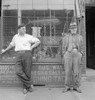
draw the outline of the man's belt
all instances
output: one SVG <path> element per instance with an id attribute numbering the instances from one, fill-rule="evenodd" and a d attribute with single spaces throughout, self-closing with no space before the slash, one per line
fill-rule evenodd
<path id="1" fill-rule="evenodd" d="M 67 50 L 68 52 L 77 51 L 79 49 L 75 48 L 70 49 L 72 50 Z"/>
<path id="2" fill-rule="evenodd" d="M 72 50 L 79 50 L 77 48 L 73 48 Z"/>
<path id="3" fill-rule="evenodd" d="M 30 52 L 30 50 L 22 50 L 18 51 L 15 52 L 19 53 L 23 53 Z"/>

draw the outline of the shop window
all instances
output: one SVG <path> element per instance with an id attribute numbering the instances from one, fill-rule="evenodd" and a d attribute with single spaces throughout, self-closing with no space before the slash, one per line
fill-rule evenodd
<path id="1" fill-rule="evenodd" d="M 61 41 L 62 39 L 62 34 L 63 32 L 67 32 L 69 27 L 69 25 L 72 19 L 73 13 L 73 12 L 74 11 L 70 10 L 67 16 L 67 10 L 33 10 L 29 11 L 23 10 L 22 13 L 22 22 L 27 24 L 27 33 L 30 34 L 31 34 L 37 37 L 41 40 L 41 45 L 37 48 L 35 49 L 33 55 L 34 53 L 34 58 L 36 62 L 61 62 L 62 56 L 62 47 L 61 49 L 62 45 Z M 31 15 L 35 14 L 34 15 L 34 16 Z M 68 22 L 68 26 L 67 24 Z"/>
<path id="2" fill-rule="evenodd" d="M 62 42 L 61 44 L 62 37 L 62 33 L 64 33 L 64 34 L 68 32 L 69 25 L 72 19 L 73 15 L 73 10 L 70 10 L 68 14 L 66 10 L 26 10 L 22 10 L 21 13 L 21 22 L 26 24 L 26 29 L 27 33 L 33 35 L 37 37 L 41 40 L 41 42 L 40 46 L 34 49 L 33 54 L 33 61 L 36 62 L 55 62 L 53 63 L 59 62 L 60 64 L 62 57 Z M 0 38 L 1 43 L 1 47 L 0 48 L 6 48 L 9 44 L 11 42 L 12 38 L 17 32 L 18 19 L 17 10 L 4 10 L 3 13 L 3 21 L 2 26 L 4 27 L 1 27 L 3 31 L 1 32 L 3 32 Z M 0 62 L 13 62 L 15 58 L 15 54 L 16 55 L 13 49 L 2 56 Z"/>

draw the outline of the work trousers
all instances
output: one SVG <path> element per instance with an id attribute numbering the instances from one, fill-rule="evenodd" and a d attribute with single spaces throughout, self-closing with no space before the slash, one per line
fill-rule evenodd
<path id="1" fill-rule="evenodd" d="M 80 67 L 82 55 L 81 53 L 76 50 L 78 49 L 73 49 L 71 52 L 67 51 L 66 52 L 64 55 L 63 59 L 65 71 L 65 86 L 70 87 L 79 87 L 80 85 L 81 71 L 81 65 Z"/>
<path id="2" fill-rule="evenodd" d="M 26 88 L 27 89 L 31 87 L 31 76 L 32 62 L 32 56 L 31 51 L 18 51 L 16 57 L 16 73 L 18 77 L 21 81 L 23 84 L 23 88 Z"/>

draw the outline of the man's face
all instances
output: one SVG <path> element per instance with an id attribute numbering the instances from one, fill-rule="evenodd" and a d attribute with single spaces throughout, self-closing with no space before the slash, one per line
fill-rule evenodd
<path id="1" fill-rule="evenodd" d="M 19 29 L 19 33 L 20 35 L 24 35 L 26 32 L 26 27 L 24 27 L 26 26 L 22 27 Z"/>
<path id="2" fill-rule="evenodd" d="M 71 26 L 70 29 L 72 34 L 76 34 L 77 32 L 77 26 Z"/>

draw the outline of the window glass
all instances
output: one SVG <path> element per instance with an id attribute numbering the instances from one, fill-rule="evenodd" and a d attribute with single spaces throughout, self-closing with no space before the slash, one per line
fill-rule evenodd
<path id="1" fill-rule="evenodd" d="M 72 19 L 73 14 L 73 10 L 22 10 L 21 13 L 21 22 L 26 24 L 26 29 L 27 33 L 35 36 L 40 39 L 41 43 L 39 47 L 35 48 L 33 52 L 33 61 L 36 62 L 61 62 L 62 57 L 62 44 L 61 42 L 63 34 L 64 32 L 64 34 L 68 32 L 69 25 Z M 3 49 L 7 47 L 11 41 L 13 36 L 17 33 L 18 18 L 19 18 L 17 13 L 19 12 L 16 10 L 4 10 L 3 13 L 3 21 L 2 26 L 4 27 L 1 27 L 3 31 L 2 38 L 0 39 L 2 44 L 2 47 Z M 15 53 L 13 49 L 12 49 L 2 56 L 0 61 L 5 62 L 13 62 L 15 58 L 16 53 Z"/>

